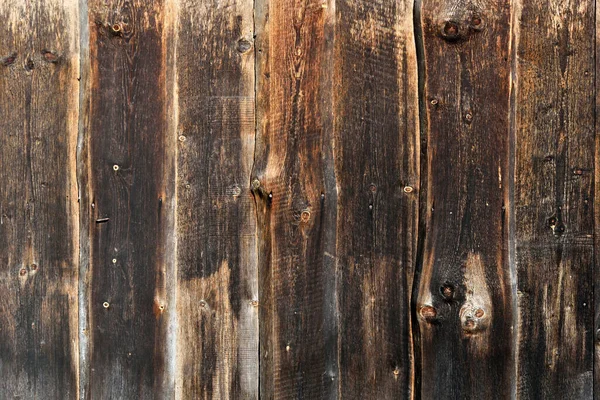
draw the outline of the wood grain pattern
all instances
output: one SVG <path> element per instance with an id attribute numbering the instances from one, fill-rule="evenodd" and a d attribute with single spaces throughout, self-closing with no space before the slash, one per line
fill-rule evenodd
<path id="1" fill-rule="evenodd" d="M 338 0 L 336 4 L 334 107 L 335 129 L 335 170 L 338 188 L 337 243 L 338 277 L 337 296 L 339 300 L 339 394 L 342 399 L 377 399 L 410 398 L 413 384 L 410 300 L 416 258 L 417 218 L 419 191 L 419 134 L 417 65 L 413 21 L 413 1 Z"/>
<path id="2" fill-rule="evenodd" d="M 511 185 L 509 106 L 509 72 L 510 12 L 509 1 L 460 1 L 442 2 L 423 0 L 421 14 L 424 55 L 424 94 L 422 99 L 428 122 L 427 141 L 427 212 L 423 262 L 417 304 L 421 338 L 420 346 L 421 374 L 420 394 L 424 398 L 509 398 L 513 390 L 513 294 L 508 250 Z"/>
<path id="3" fill-rule="evenodd" d="M 515 126 L 516 142 L 515 193 L 516 231 L 515 236 L 519 315 L 518 330 L 517 397 L 526 399 L 553 398 L 588 399 L 593 396 L 593 240 L 594 130 L 589 121 L 593 121 L 595 112 L 594 95 L 594 3 L 590 1 L 549 1 L 538 2 L 515 1 L 515 70 Z"/>
<path id="4" fill-rule="evenodd" d="M 110 1 L 90 0 L 89 5 L 89 92 L 85 97 L 87 113 L 85 144 L 88 155 L 87 193 L 89 212 L 89 272 L 87 277 L 90 287 L 88 301 L 89 323 L 88 328 L 89 342 L 86 398 L 123 399 L 165 398 L 170 396 L 172 387 L 164 377 L 166 362 L 165 343 L 169 309 L 166 301 L 165 231 L 168 227 L 168 212 L 172 194 L 167 193 L 167 140 L 166 41 L 163 37 L 165 3 L 140 0 L 130 1 Z"/>
<path id="5" fill-rule="evenodd" d="M 177 197 L 177 244 L 178 282 L 177 399 L 258 399 L 258 311 L 256 217 L 250 184 L 255 142 L 253 15 L 252 1 L 240 0 L 198 2 L 185 0 L 178 3 L 176 63 L 178 116 Z"/>
<path id="6" fill-rule="evenodd" d="M 337 379 L 334 257 L 336 194 L 332 168 L 327 168 L 325 160 L 331 160 L 332 119 L 331 106 L 332 3 L 320 0 L 295 1 L 289 0 L 260 1 L 256 2 L 257 100 L 257 145 L 253 175 L 253 186 L 258 218 L 260 305 L 261 399 L 291 398 L 306 399 L 335 398 Z"/>
<path id="7" fill-rule="evenodd" d="M 79 60 L 77 2 L 57 0 L 31 3 L 5 1 L 0 6 L 0 97 L 0 272 L 0 397 L 13 399 L 76 399 L 78 390 L 77 295 L 78 217 L 75 149 L 77 137 Z"/>

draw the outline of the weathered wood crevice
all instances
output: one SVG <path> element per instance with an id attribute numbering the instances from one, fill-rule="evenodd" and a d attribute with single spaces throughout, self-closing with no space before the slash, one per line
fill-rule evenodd
<path id="1" fill-rule="evenodd" d="M 422 375 L 421 377 L 422 362 L 420 354 L 422 354 L 418 302 L 420 282 L 423 269 L 423 262 L 425 238 L 427 233 L 426 219 L 421 216 L 426 215 L 428 186 L 427 159 L 427 131 L 428 123 L 426 110 L 427 102 L 425 95 L 425 76 L 426 72 L 423 39 L 423 29 L 421 19 L 422 0 L 415 0 L 413 7 L 413 22 L 417 69 L 419 129 L 418 135 L 420 147 L 419 160 L 419 182 L 417 226 L 417 242 L 413 282 L 411 290 L 410 313 L 412 336 L 412 363 L 411 370 L 412 378 L 411 399 L 420 399 L 421 395 Z"/>

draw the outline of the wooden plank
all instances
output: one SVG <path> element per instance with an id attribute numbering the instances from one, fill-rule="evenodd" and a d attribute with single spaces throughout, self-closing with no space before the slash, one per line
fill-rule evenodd
<path id="1" fill-rule="evenodd" d="M 82 179 L 87 219 L 82 225 L 88 227 L 89 241 L 89 265 L 86 279 L 89 285 L 87 313 L 89 344 L 84 358 L 87 362 L 83 372 L 87 380 L 85 398 L 166 398 L 172 396 L 172 385 L 165 377 L 168 364 L 166 357 L 168 338 L 166 334 L 171 304 L 167 304 L 167 236 L 170 232 L 170 208 L 173 198 L 167 178 L 171 175 L 170 168 L 167 112 L 168 98 L 166 85 L 167 39 L 163 37 L 167 17 L 164 2 L 104 0 L 91 0 L 88 4 L 89 26 L 88 50 L 90 67 L 85 102 L 87 117 L 84 122 L 87 169 Z"/>
<path id="2" fill-rule="evenodd" d="M 594 46 L 595 6 L 593 1 L 562 1 L 548 0 L 539 2 L 515 1 L 514 40 L 516 60 L 514 72 L 515 102 L 514 120 L 516 137 L 515 196 L 516 229 L 515 233 L 518 300 L 517 349 L 518 353 L 517 376 L 517 398 L 555 398 L 588 399 L 593 397 L 593 240 L 594 130 L 590 123 L 594 118 Z"/>
<path id="3" fill-rule="evenodd" d="M 337 336 L 335 308 L 335 242 L 336 194 L 332 155 L 332 103 L 333 1 L 311 0 L 300 2 L 289 0 L 260 0 L 256 2 L 257 108 L 257 144 L 252 186 L 257 208 L 258 224 L 260 308 L 260 394 L 263 399 L 293 398 L 304 399 L 336 398 L 337 390 Z"/>
<path id="4" fill-rule="evenodd" d="M 336 5 L 335 72 L 335 105 L 335 171 L 339 190 L 337 223 L 338 297 L 339 301 L 340 397 L 350 399 L 384 399 L 409 398 L 413 391 L 412 349 L 410 301 L 416 256 L 419 186 L 419 135 L 417 61 L 414 33 L 412 1 L 358 0 L 337 0 Z"/>
<path id="5" fill-rule="evenodd" d="M 513 341 L 514 305 L 508 245 L 510 235 L 511 195 L 511 147 L 509 118 L 510 90 L 510 9 L 508 0 L 469 2 L 465 1 L 445 2 L 423 0 L 420 20 L 423 36 L 424 88 L 423 103 L 428 123 L 427 136 L 427 181 L 428 187 L 425 240 L 417 306 L 421 337 L 420 348 L 421 378 L 420 393 L 423 398 L 508 398 L 514 391 Z"/>
<path id="6" fill-rule="evenodd" d="M 57 0 L 29 3 L 8 0 L 0 3 L 0 17 L 3 22 L 0 28 L 0 154 L 0 266 L 0 398 L 76 399 L 78 391 L 77 290 L 78 216 L 75 147 L 77 140 L 79 51 L 78 40 L 78 2 Z"/>
<path id="7" fill-rule="evenodd" d="M 256 216 L 250 185 L 255 140 L 254 95 L 253 1 L 249 0 L 206 1 L 183 0 L 178 3 L 177 53 L 177 79 L 178 118 L 177 193 L 178 333 L 177 399 L 258 399 L 258 310 Z"/>

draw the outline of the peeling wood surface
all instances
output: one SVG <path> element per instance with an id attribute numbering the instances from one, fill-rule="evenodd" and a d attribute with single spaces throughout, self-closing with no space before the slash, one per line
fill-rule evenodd
<path id="1" fill-rule="evenodd" d="M 594 206 L 600 186 L 598 168 L 596 35 L 600 12 L 592 0 L 389 0 L 44 0 L 29 2 L 9 0 L 0 5 L 0 266 L 0 399 L 421 399 L 450 398 L 587 399 L 600 396 L 598 279 L 600 209 Z"/>

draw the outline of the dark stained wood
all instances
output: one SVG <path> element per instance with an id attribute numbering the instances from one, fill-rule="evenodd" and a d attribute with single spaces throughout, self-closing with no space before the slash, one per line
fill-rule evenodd
<path id="1" fill-rule="evenodd" d="M 78 392 L 77 289 L 78 265 L 78 216 L 75 150 L 77 141 L 79 49 L 78 42 L 78 14 L 76 2 L 53 0 L 31 3 L 8 1 L 0 3 L 0 114 L 0 299 L 0 397 L 7 399 L 76 399 Z"/>
<path id="2" fill-rule="evenodd" d="M 510 97 L 510 12 L 509 1 L 461 1 L 443 2 L 423 0 L 420 20 L 423 34 L 424 64 L 422 79 L 424 79 L 423 109 L 427 118 L 427 182 L 428 186 L 423 257 L 416 311 L 419 321 L 421 338 L 419 350 L 421 369 L 420 395 L 424 398 L 509 398 L 514 390 L 513 340 L 514 304 L 508 246 L 511 206 L 511 172 L 509 111 Z"/>
<path id="3" fill-rule="evenodd" d="M 336 398 L 337 389 L 337 336 L 335 308 L 335 207 L 336 191 L 332 165 L 332 65 L 333 3 L 321 0 L 296 1 L 288 0 L 261 1 L 256 2 L 257 106 L 257 145 L 252 183 L 258 218 L 260 321 L 260 392 L 263 399 L 293 398 L 302 399 Z"/>
<path id="4" fill-rule="evenodd" d="M 588 399 L 593 397 L 593 244 L 594 222 L 593 214 L 594 156 L 594 34 L 595 18 L 593 1 L 548 1 L 514 1 L 515 13 L 514 42 L 516 59 L 514 88 L 515 98 L 514 123 L 516 139 L 514 180 L 515 184 L 514 210 L 516 214 L 514 243 L 518 297 L 517 352 L 517 397 L 527 399 L 555 398 Z"/>
<path id="5" fill-rule="evenodd" d="M 338 189 L 337 241 L 339 344 L 340 381 L 339 390 L 341 399 L 389 399 L 410 398 L 413 384 L 410 302 L 416 254 L 418 200 L 419 196 L 419 132 L 417 63 L 414 34 L 412 1 L 356 0 L 337 0 L 336 5 L 334 106 L 335 128 L 335 170 Z"/>
<path id="6" fill-rule="evenodd" d="M 81 144 L 87 148 L 87 177 L 81 182 L 86 182 L 87 220 L 89 239 L 89 266 L 86 278 L 90 286 L 87 299 L 89 348 L 86 355 L 86 398 L 131 399 L 166 398 L 172 396 L 172 385 L 165 382 L 166 357 L 168 340 L 166 334 L 170 304 L 166 304 L 166 240 L 172 194 L 167 192 L 169 171 L 166 79 L 167 39 L 163 37 L 166 17 L 164 3 L 142 0 L 130 1 L 109 1 L 91 0 L 88 4 L 89 12 L 89 72 L 87 92 L 84 100 L 88 115 L 85 121 L 85 139 Z"/>
<path id="7" fill-rule="evenodd" d="M 254 92 L 253 2 L 248 0 L 208 1 L 183 0 L 179 2 L 176 57 L 178 126 L 177 187 L 177 258 L 178 280 L 177 397 L 183 399 L 258 399 L 258 306 L 256 227 L 256 213 L 250 186 L 255 141 Z"/>

